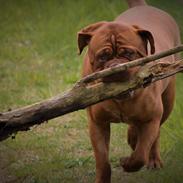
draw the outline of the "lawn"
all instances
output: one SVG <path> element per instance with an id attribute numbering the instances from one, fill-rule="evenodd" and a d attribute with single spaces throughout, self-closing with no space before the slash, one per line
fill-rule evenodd
<path id="1" fill-rule="evenodd" d="M 86 1 L 82 0 L 33 0 L 29 1 L 23 0 L 0 0 L 1 4 L 0 9 L 0 104 L 0 111 L 5 111 L 36 102 L 58 94 L 70 88 L 80 77 L 82 61 L 83 56 L 78 56 L 77 43 L 77 32 L 85 26 L 91 23 L 103 20 L 112 20 L 123 11 L 127 8 L 125 1 L 119 0 L 90 0 Z M 33 127 L 29 132 L 20 132 L 16 135 L 14 140 L 10 138 L 4 141 L 0 142 L 0 183 L 22 183 L 55 183 L 59 182 L 68 183 L 90 183 L 94 182 L 95 172 L 95 164 L 92 149 L 88 135 L 88 131 L 86 115 L 85 111 L 78 111 L 50 121 L 47 123 Z M 132 174 L 124 173 L 118 165 L 120 157 L 128 155 L 130 151 L 126 141 L 126 125 L 122 124 L 112 124 L 111 149 L 110 158 L 111 160 L 113 173 L 112 178 L 112 183 L 183 183 L 183 177 L 183 101 L 183 77 L 180 73 L 177 78 L 177 92 L 174 110 L 171 116 L 161 130 L 161 154 L 164 161 L 164 168 L 160 170 L 155 171 L 143 169 L 141 171 Z M 182 0 L 175 0 L 174 2 L 170 0 L 149 0 L 148 3 L 165 10 L 171 14 L 177 21 L 180 26 L 183 38 L 183 4 Z"/>

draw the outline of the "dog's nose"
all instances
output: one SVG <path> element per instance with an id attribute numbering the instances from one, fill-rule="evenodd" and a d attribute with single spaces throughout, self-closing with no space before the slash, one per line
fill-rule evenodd
<path id="1" fill-rule="evenodd" d="M 114 67 L 120 64 L 122 64 L 128 62 L 128 60 L 124 59 L 115 59 L 111 60 L 111 61 L 106 63 L 105 67 L 107 68 Z"/>
<path id="2" fill-rule="evenodd" d="M 117 63 L 113 62 L 114 63 L 107 64 L 106 67 L 107 68 L 115 67 L 116 66 L 120 64 L 121 63 Z"/>
<path id="3" fill-rule="evenodd" d="M 118 63 L 113 63 L 108 66 L 110 67 L 114 67 L 120 64 Z"/>

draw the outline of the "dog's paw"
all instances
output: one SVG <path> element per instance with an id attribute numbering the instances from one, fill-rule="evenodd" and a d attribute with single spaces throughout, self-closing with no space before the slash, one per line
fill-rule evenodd
<path id="1" fill-rule="evenodd" d="M 147 169 L 158 169 L 163 168 L 163 163 L 160 158 L 150 158 L 150 159 L 147 165 Z"/>
<path id="2" fill-rule="evenodd" d="M 134 172 L 140 170 L 140 167 L 141 169 L 144 165 L 145 164 L 143 160 L 141 160 L 133 158 L 133 156 L 129 157 L 125 157 L 120 159 L 120 165 L 123 167 L 124 171 L 129 172 Z"/>

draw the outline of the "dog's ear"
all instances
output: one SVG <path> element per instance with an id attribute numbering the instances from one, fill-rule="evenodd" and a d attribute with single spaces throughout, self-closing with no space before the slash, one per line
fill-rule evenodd
<path id="1" fill-rule="evenodd" d="M 79 54 L 81 54 L 85 46 L 86 46 L 90 43 L 89 42 L 97 29 L 101 27 L 103 25 L 107 23 L 108 22 L 103 21 L 101 22 L 95 23 L 88 26 L 78 32 L 78 42 Z"/>
<path id="2" fill-rule="evenodd" d="M 155 52 L 155 46 L 154 39 L 152 33 L 146 30 L 142 29 L 135 25 L 132 26 L 136 29 L 137 32 L 141 37 L 145 45 L 146 49 L 146 53 L 148 53 L 148 48 L 147 47 L 148 41 L 149 41 L 151 49 L 151 54 L 154 54 Z"/>

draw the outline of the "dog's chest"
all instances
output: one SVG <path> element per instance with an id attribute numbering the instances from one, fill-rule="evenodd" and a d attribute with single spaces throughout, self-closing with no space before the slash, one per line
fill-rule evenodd
<path id="1" fill-rule="evenodd" d="M 146 109 L 145 104 L 144 107 L 141 103 L 140 105 L 135 103 L 129 103 L 131 102 L 125 103 L 120 103 L 119 101 L 118 105 L 118 109 L 116 110 L 119 110 L 121 121 L 125 123 L 131 123 L 139 121 L 142 121 L 148 119 L 150 115 L 149 111 L 144 110 Z"/>
<path id="2" fill-rule="evenodd" d="M 157 107 L 156 106 L 156 100 L 154 100 L 151 98 L 148 99 L 150 100 L 140 100 L 142 99 L 137 100 L 133 101 L 135 100 L 118 101 L 114 101 L 115 105 L 116 105 L 116 109 L 118 112 L 119 116 L 121 120 L 121 122 L 127 123 L 131 123 L 143 121 L 147 121 L 153 118 L 153 114 L 154 114 Z"/>
<path id="3" fill-rule="evenodd" d="M 107 121 L 113 123 L 118 123 L 122 122 L 130 124 L 131 123 L 143 121 L 145 120 L 145 121 L 149 119 L 153 113 L 153 111 L 145 104 L 140 104 L 128 102 L 128 103 L 123 102 L 109 101 L 105 101 L 91 107 L 92 115 L 96 121 L 100 122 L 104 121 L 103 122 Z"/>

